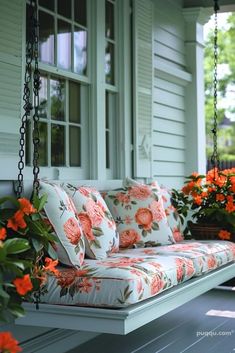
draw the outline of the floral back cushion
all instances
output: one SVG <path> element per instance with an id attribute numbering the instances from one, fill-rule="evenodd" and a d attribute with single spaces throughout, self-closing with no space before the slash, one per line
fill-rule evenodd
<path id="1" fill-rule="evenodd" d="M 163 185 L 159 186 L 158 182 L 155 180 L 148 184 L 148 185 L 152 187 L 152 189 L 158 192 L 159 192 L 162 197 L 163 204 L 169 225 L 172 231 L 175 242 L 179 242 L 183 240 L 185 239 L 181 230 L 181 224 L 179 215 L 176 209 L 175 208 L 172 204 L 171 199 L 171 191 Z M 127 177 L 123 182 L 124 187 L 129 186 L 138 185 L 138 181 L 132 179 Z"/>
<path id="2" fill-rule="evenodd" d="M 104 200 L 96 189 L 89 187 L 76 187 L 68 183 L 63 185 L 64 188 L 73 201 L 76 208 L 77 215 L 81 223 L 84 234 L 85 235 L 86 251 L 87 256 L 93 259 L 102 259 L 107 257 L 111 253 L 119 251 L 119 237 L 115 222 Z"/>
<path id="3" fill-rule="evenodd" d="M 182 234 L 181 228 L 181 224 L 179 215 L 177 211 L 173 205 L 172 206 L 171 197 L 171 191 L 164 186 L 161 186 L 160 191 L 161 196 L 162 196 L 164 208 L 167 216 L 168 222 L 173 234 L 174 239 L 177 243 L 184 240 L 183 232 Z"/>
<path id="4" fill-rule="evenodd" d="M 162 198 L 157 188 L 135 182 L 132 186 L 130 185 L 121 189 L 107 192 L 105 200 L 116 222 L 118 231 L 120 236 L 120 247 L 124 248 L 131 247 L 134 245 L 141 245 L 146 244 L 151 245 L 170 244 L 174 243 L 172 232 L 168 224 L 167 218 L 164 210 Z"/>
<path id="5" fill-rule="evenodd" d="M 47 201 L 44 208 L 45 217 L 45 221 L 49 222 L 58 238 L 58 243 L 55 244 L 56 251 L 60 262 L 66 265 L 73 266 L 81 266 L 83 262 L 85 253 L 85 245 L 84 238 L 80 222 L 76 215 L 76 211 L 72 200 L 60 186 L 52 183 L 41 181 L 39 193 L 40 195 L 47 194 Z"/>

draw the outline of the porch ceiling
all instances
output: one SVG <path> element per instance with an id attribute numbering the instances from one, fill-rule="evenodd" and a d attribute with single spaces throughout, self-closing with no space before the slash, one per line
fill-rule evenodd
<path id="1" fill-rule="evenodd" d="M 183 5 L 185 8 L 194 7 L 213 7 L 214 1 L 212 0 L 183 0 Z M 235 11 L 235 4 L 234 0 L 219 0 L 220 10 L 220 12 Z"/>

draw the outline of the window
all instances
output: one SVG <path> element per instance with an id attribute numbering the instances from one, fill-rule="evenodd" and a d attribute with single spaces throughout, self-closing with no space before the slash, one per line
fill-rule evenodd
<path id="1" fill-rule="evenodd" d="M 64 179 L 115 178 L 120 177 L 118 170 L 117 148 L 121 134 L 120 129 L 120 120 L 124 121 L 125 117 L 123 111 L 120 119 L 120 107 L 123 102 L 124 92 L 128 90 L 126 107 L 130 101 L 130 86 L 124 84 L 124 79 L 120 77 L 118 70 L 120 63 L 120 48 L 124 51 L 124 41 L 120 34 L 121 23 L 119 17 L 119 13 L 125 13 L 129 21 L 129 12 L 123 8 L 129 9 L 128 1 L 123 5 L 123 1 L 107 0 L 96 1 L 84 0 L 38 0 L 39 22 L 39 67 L 41 75 L 41 83 L 39 95 L 40 103 L 39 111 L 40 117 L 39 127 L 40 135 L 39 165 L 41 166 L 41 176 Z M 26 148 L 26 163 L 29 167 L 33 165 L 32 130 L 32 117 L 27 123 Z M 130 73 L 130 61 L 122 55 L 126 62 Z M 120 99 L 120 90 L 122 90 L 122 98 Z M 124 122 L 122 126 L 124 130 Z"/>
<path id="2" fill-rule="evenodd" d="M 39 57 L 41 76 L 41 83 L 39 95 L 40 99 L 39 113 L 40 119 L 39 128 L 40 134 L 39 165 L 43 167 L 70 167 L 80 168 L 80 177 L 85 177 L 88 173 L 88 169 L 86 161 L 88 152 L 88 143 L 86 143 L 84 138 L 87 133 L 89 85 L 87 83 L 88 66 L 87 63 L 88 52 L 87 5 L 86 0 L 71 0 L 67 1 L 57 0 L 49 1 L 39 0 Z M 26 161 L 27 165 L 32 165 L 32 146 L 30 142 L 30 137 L 32 133 L 32 121 L 28 121 L 27 126 L 26 149 Z"/>
<path id="3" fill-rule="evenodd" d="M 106 133 L 106 161 L 107 177 L 109 178 L 116 177 L 116 145 L 116 138 L 115 131 L 117 131 L 117 104 L 118 94 L 116 74 L 115 70 L 116 68 L 116 57 L 117 47 L 116 43 L 117 39 L 116 20 L 117 14 L 116 3 L 110 0 L 106 0 L 105 3 L 105 80 L 106 84 L 105 105 L 106 109 L 105 111 L 106 119 L 105 123 Z"/>

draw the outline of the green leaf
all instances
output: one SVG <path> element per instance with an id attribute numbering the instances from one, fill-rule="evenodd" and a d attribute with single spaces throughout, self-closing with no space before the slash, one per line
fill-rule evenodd
<path id="1" fill-rule="evenodd" d="M 33 265 L 31 261 L 23 260 L 10 259 L 11 263 L 12 264 L 16 266 L 20 269 L 24 271 L 27 268 L 33 267 Z"/>
<path id="2" fill-rule="evenodd" d="M 98 239 L 96 239 L 91 242 L 92 244 L 93 245 L 97 248 L 101 248 L 101 247 L 100 243 Z"/>
<path id="3" fill-rule="evenodd" d="M 152 229 L 155 230 L 159 230 L 159 224 L 155 222 L 153 222 L 152 225 Z"/>
<path id="4" fill-rule="evenodd" d="M 67 287 L 63 287 L 62 289 L 61 287 L 60 296 L 61 297 L 66 296 L 68 292 L 68 288 Z"/>
<path id="5" fill-rule="evenodd" d="M 58 258 L 57 252 L 56 251 L 52 246 L 50 243 L 48 243 L 47 248 L 48 255 L 53 259 L 54 259 L 54 260 Z"/>
<path id="6" fill-rule="evenodd" d="M 32 243 L 34 248 L 37 253 L 41 251 L 43 248 L 43 244 L 41 242 L 34 238 L 32 238 Z"/>
<path id="7" fill-rule="evenodd" d="M 3 262 L 5 260 L 6 256 L 6 252 L 5 245 L 2 245 L 4 246 L 0 248 L 0 262 Z"/>
<path id="8" fill-rule="evenodd" d="M 10 297 L 8 293 L 4 290 L 2 286 L 0 286 L 0 297 L 5 298 L 7 300 L 9 300 Z"/>
<path id="9" fill-rule="evenodd" d="M 7 253 L 8 254 L 16 254 L 24 252 L 29 249 L 30 249 L 30 246 L 28 240 L 24 239 L 16 238 L 12 239 L 8 239 L 4 242 L 4 246 Z"/>
<path id="10" fill-rule="evenodd" d="M 39 203 L 38 210 L 39 212 L 43 209 L 47 201 L 48 197 L 48 196 L 49 195 L 46 194 L 42 195 L 43 196 L 39 199 Z"/>
<path id="11" fill-rule="evenodd" d="M 101 228 L 97 227 L 92 227 L 93 234 L 98 237 L 103 235 L 104 234 Z"/>
<path id="12" fill-rule="evenodd" d="M 8 305 L 9 310 L 13 316 L 14 315 L 16 317 L 21 317 L 25 316 L 25 311 L 22 306 L 14 303 L 15 304 L 12 304 Z"/>

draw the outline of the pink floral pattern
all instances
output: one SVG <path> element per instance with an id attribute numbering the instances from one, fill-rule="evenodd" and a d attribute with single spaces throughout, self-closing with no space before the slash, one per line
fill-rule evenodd
<path id="1" fill-rule="evenodd" d="M 162 196 L 164 208 L 166 213 L 169 225 L 172 231 L 175 242 L 180 242 L 185 239 L 184 238 L 182 230 L 182 226 L 181 224 L 179 215 L 177 211 L 171 203 L 171 191 L 165 187 L 161 185 L 160 192 L 161 196 Z"/>
<path id="2" fill-rule="evenodd" d="M 168 224 L 161 196 L 155 186 L 149 186 L 134 182 L 132 186 L 129 178 L 129 183 L 127 187 L 117 190 L 106 192 L 105 200 L 116 222 L 118 231 L 120 235 L 120 247 L 124 248 L 132 246 L 136 244 L 140 245 L 141 244 L 148 243 L 152 245 L 169 244 L 175 243 L 172 232 Z"/>
<path id="3" fill-rule="evenodd" d="M 101 259 L 105 258 L 112 253 L 117 252 L 119 248 L 119 235 L 118 235 L 115 222 L 103 199 L 100 194 L 96 189 L 89 187 L 76 187 L 68 183 L 63 185 L 63 187 L 67 193 L 72 199 L 76 208 L 77 215 L 81 223 L 84 235 L 85 235 L 86 251 L 87 256 L 93 259 Z"/>
<path id="4" fill-rule="evenodd" d="M 47 194 L 48 198 L 43 213 L 46 222 L 51 225 L 54 232 L 58 236 L 58 241 L 55 246 L 59 261 L 66 265 L 79 267 L 83 263 L 85 252 L 85 243 L 81 225 L 75 212 L 75 207 L 73 202 L 62 188 L 57 184 L 41 181 L 40 184 L 40 195 Z"/>
<path id="5" fill-rule="evenodd" d="M 224 265 L 235 260 L 235 244 L 227 241 L 211 241 L 199 242 L 185 241 L 184 243 L 164 246 L 160 246 L 156 248 L 147 248 L 125 249 L 111 255 L 107 259 L 99 260 L 86 259 L 80 268 L 61 268 L 57 277 L 49 275 L 47 285 L 49 290 L 42 293 L 41 300 L 46 303 L 68 305 L 79 305 L 105 307 L 124 307 L 128 305 L 137 303 L 156 295 L 172 287 Z"/>

